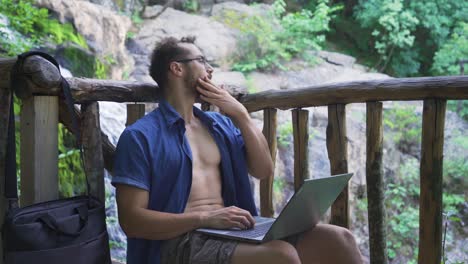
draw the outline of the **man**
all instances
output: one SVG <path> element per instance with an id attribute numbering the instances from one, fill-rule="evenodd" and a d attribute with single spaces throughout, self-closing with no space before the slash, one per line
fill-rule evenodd
<path id="1" fill-rule="evenodd" d="M 199 227 L 222 228 L 250 228 L 255 224 L 252 216 L 257 214 L 250 189 L 248 173 L 259 179 L 272 177 L 274 170 L 267 143 L 260 130 L 256 128 L 244 106 L 235 99 L 226 91 L 211 82 L 213 69 L 194 43 L 195 39 L 190 37 L 179 40 L 172 38 L 164 39 L 153 51 L 150 73 L 162 91 L 162 97 L 158 108 L 127 128 L 120 137 L 116 152 L 113 179 L 113 183 L 116 187 L 120 225 L 128 237 L 127 264 L 183 263 L 361 263 L 360 254 L 353 237 L 348 230 L 340 227 L 320 224 L 305 233 L 283 240 L 273 241 L 259 245 L 240 243 L 234 241 L 206 236 L 192 231 Z M 203 112 L 192 105 L 199 99 L 216 106 L 230 118 L 211 112 Z"/>

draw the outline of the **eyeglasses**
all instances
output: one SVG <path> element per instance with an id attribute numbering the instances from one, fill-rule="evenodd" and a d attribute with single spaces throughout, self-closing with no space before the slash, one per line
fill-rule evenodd
<path id="1" fill-rule="evenodd" d="M 186 63 L 192 61 L 197 61 L 204 64 L 205 65 L 209 65 L 209 63 L 205 57 L 202 56 L 200 57 L 190 59 L 186 59 L 176 60 L 176 62 L 182 63 Z"/>

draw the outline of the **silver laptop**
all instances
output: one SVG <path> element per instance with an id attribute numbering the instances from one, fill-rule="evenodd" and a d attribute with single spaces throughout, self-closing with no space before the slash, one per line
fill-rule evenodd
<path id="1" fill-rule="evenodd" d="M 252 229 L 244 230 L 234 228 L 221 230 L 219 229 L 201 228 L 196 230 L 198 232 L 231 239 L 260 244 L 273 240 L 281 239 L 311 229 L 319 222 L 320 218 L 332 204 L 347 184 L 353 173 L 349 173 L 323 178 L 306 180 L 299 190 L 294 194 L 277 218 L 254 217 L 256 222 L 255 226 Z"/>

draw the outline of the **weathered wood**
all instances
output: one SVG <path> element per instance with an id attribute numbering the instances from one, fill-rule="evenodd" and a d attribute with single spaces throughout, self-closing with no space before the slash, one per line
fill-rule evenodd
<path id="1" fill-rule="evenodd" d="M 293 109 L 292 112 L 293 136 L 294 144 L 294 183 L 295 191 L 297 191 L 303 183 L 305 179 L 309 179 L 308 158 L 308 117 L 309 111 L 300 109 Z"/>
<path id="2" fill-rule="evenodd" d="M 32 56 L 26 58 L 23 65 L 23 69 L 24 75 L 18 77 L 24 79 L 27 84 L 23 87 L 15 87 L 15 92 L 18 97 L 22 99 L 25 99 L 33 96 L 33 89 L 38 89 L 57 92 L 60 91 L 61 76 L 58 68 L 49 61 L 40 56 Z"/>
<path id="3" fill-rule="evenodd" d="M 333 105 L 328 106 L 328 123 L 326 131 L 326 139 L 328 155 L 330 162 L 331 174 L 333 175 L 346 173 L 348 172 L 347 161 L 347 151 L 346 128 L 346 116 L 345 105 L 341 104 Z M 333 204 L 331 211 L 331 223 L 342 227 L 349 228 L 348 188 L 348 184 L 344 189 Z"/>
<path id="4" fill-rule="evenodd" d="M 355 103 L 371 101 L 419 100 L 431 98 L 452 99 L 468 99 L 468 76 L 401 78 L 377 80 L 347 82 L 332 84 L 320 85 L 297 89 L 279 90 L 269 90 L 241 97 L 239 101 L 245 105 L 249 112 L 252 112 L 267 108 L 276 108 L 284 110 L 293 108 L 339 104 Z"/>
<path id="5" fill-rule="evenodd" d="M 81 105 L 82 119 L 82 140 L 85 172 L 89 182 L 89 193 L 97 198 L 103 203 L 105 200 L 104 170 L 104 162 L 103 157 L 101 133 L 99 115 L 99 105 L 97 101 Z"/>
<path id="6" fill-rule="evenodd" d="M 276 131 L 277 127 L 277 109 L 264 109 L 264 120 L 263 133 L 267 141 L 269 146 L 270 152 L 273 162 L 273 166 L 275 166 L 277 147 Z M 274 174 L 271 178 L 264 179 L 260 181 L 260 207 L 261 215 L 265 217 L 274 217 L 273 196 L 273 188 Z"/>
<path id="7" fill-rule="evenodd" d="M 105 169 L 112 173 L 114 158 L 115 146 L 110 142 L 107 135 L 103 132 L 101 132 L 102 146 L 104 162 Z M 59 119 L 62 124 L 67 128 L 67 130 L 75 134 L 71 119 L 68 109 L 64 101 L 59 101 Z M 81 127 L 81 113 L 75 108 L 75 112 L 77 116 L 78 122 L 78 127 Z"/>
<path id="8" fill-rule="evenodd" d="M 423 264 L 432 264 L 441 263 L 442 237 L 442 193 L 443 159 L 444 127 L 445 120 L 446 100 L 424 100 L 423 112 L 421 154 L 420 173 L 420 211 L 419 248 L 418 263 Z"/>
<path id="9" fill-rule="evenodd" d="M 68 78 L 72 92 L 73 97 L 76 103 L 80 103 L 88 101 L 102 101 L 125 102 L 156 102 L 159 97 L 159 89 L 156 84 L 127 81 L 122 81 L 102 80 L 79 78 Z"/>
<path id="10" fill-rule="evenodd" d="M 388 256 L 386 246 L 386 215 L 384 203 L 385 197 L 384 193 L 383 172 L 382 160 L 383 154 L 383 136 L 382 113 L 382 102 L 368 102 L 366 112 L 367 122 L 366 131 L 366 172 L 368 204 L 369 241 L 370 249 L 370 264 L 383 264 L 387 263 Z"/>
<path id="11" fill-rule="evenodd" d="M 58 97 L 54 96 L 36 96 L 23 100 L 22 104 L 21 119 L 21 126 L 20 130 L 21 136 L 21 195 L 20 200 L 21 206 L 24 206 L 39 202 L 56 199 L 58 198 L 58 101 Z"/>
<path id="12" fill-rule="evenodd" d="M 285 109 L 324 105 L 354 103 L 372 101 L 407 100 L 421 100 L 430 98 L 453 99 L 468 99 L 468 76 L 443 76 L 437 77 L 400 78 L 378 80 L 349 82 L 312 86 L 303 88 L 275 91 L 271 90 L 245 96 L 245 91 L 231 90 L 229 91 L 244 104 L 250 112 L 268 108 L 274 108 Z M 158 99 L 157 86 L 153 83 L 144 83 L 124 81 L 111 81 L 75 78 L 68 78 L 72 89 L 73 96 L 77 103 L 89 101 L 141 102 L 153 102 Z M 40 82 L 32 87 L 34 94 L 49 95 L 57 95 L 58 90 L 54 84 L 55 76 L 50 83 Z M 10 67 L 16 60 L 3 58 L 0 62 L 0 76 L 8 76 Z M 1 80 L 0 89 L 8 87 L 8 82 Z M 37 60 L 45 60 L 41 58 Z M 42 63 L 47 66 L 47 63 Z"/>
<path id="13" fill-rule="evenodd" d="M 0 89 L 0 180 L 0 226 L 3 226 L 4 218 L 7 206 L 5 197 L 4 196 L 5 182 L 4 180 L 6 176 L 5 173 L 6 162 L 7 146 L 7 133 L 9 124 L 8 122 L 9 118 L 10 106 L 10 91 L 7 89 Z M 1 238 L 0 241 L 0 263 L 3 263 L 3 246 Z"/>
<path id="14" fill-rule="evenodd" d="M 10 77 L 10 72 L 13 65 L 16 61 L 16 58 L 0 58 L 0 90 L 9 89 Z"/>
<path id="15" fill-rule="evenodd" d="M 145 105 L 143 104 L 127 104 L 127 115 L 126 126 L 128 126 L 132 124 L 145 115 Z"/>

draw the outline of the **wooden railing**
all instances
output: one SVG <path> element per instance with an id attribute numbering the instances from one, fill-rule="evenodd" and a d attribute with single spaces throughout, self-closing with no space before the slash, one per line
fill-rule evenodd
<path id="1" fill-rule="evenodd" d="M 274 161 L 277 149 L 276 133 L 277 119 L 277 109 L 292 109 L 294 148 L 294 185 L 296 190 L 309 175 L 307 151 L 308 141 L 308 111 L 302 108 L 313 106 L 328 106 L 327 147 L 332 174 L 348 172 L 346 129 L 346 103 L 367 103 L 367 146 L 366 177 L 367 181 L 370 253 L 371 263 L 387 263 L 386 242 L 386 222 L 384 202 L 382 155 L 383 149 L 382 101 L 407 100 L 424 100 L 420 179 L 421 183 L 420 201 L 419 264 L 440 263 L 442 248 L 442 155 L 446 99 L 459 100 L 468 99 L 468 76 L 450 77 L 409 78 L 354 82 L 315 86 L 283 91 L 267 91 L 250 95 L 234 92 L 234 96 L 251 112 L 264 110 L 264 132 Z M 39 57 L 29 57 L 24 65 L 25 72 L 31 73 L 25 77 L 27 86 L 16 93 L 23 99 L 21 122 L 22 155 L 21 170 L 21 205 L 58 198 L 56 158 L 42 159 L 44 153 L 57 153 L 56 139 L 45 142 L 44 138 L 56 137 L 57 119 L 71 131 L 71 123 L 63 103 L 57 99 L 60 76 L 53 65 Z M 157 85 L 146 83 L 69 78 L 72 94 L 77 104 L 81 104 L 81 125 L 85 147 L 86 171 L 91 180 L 92 193 L 103 200 L 104 196 L 103 167 L 112 172 L 114 147 L 100 130 L 98 101 L 131 102 L 154 102 L 158 100 Z M 9 110 L 9 71 L 16 59 L 0 59 L 0 178 L 4 179 L 7 122 Z M 331 224 L 349 227 L 348 192 L 346 187 L 332 206 Z M 260 208 L 262 216 L 273 216 L 272 191 L 273 177 L 260 182 Z M 144 104 L 130 104 L 127 108 L 127 125 L 144 115 Z M 4 181 L 0 180 L 0 216 L 2 221 L 6 203 L 3 198 Z"/>

